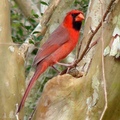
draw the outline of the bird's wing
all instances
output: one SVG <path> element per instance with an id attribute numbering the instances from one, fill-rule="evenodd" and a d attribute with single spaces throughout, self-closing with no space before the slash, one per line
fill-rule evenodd
<path id="1" fill-rule="evenodd" d="M 57 50 L 62 44 L 66 43 L 69 39 L 69 34 L 66 28 L 61 24 L 50 36 L 48 39 L 42 46 L 39 50 L 34 60 L 34 65 L 36 65 L 37 64 L 45 58 L 47 57 Z"/>

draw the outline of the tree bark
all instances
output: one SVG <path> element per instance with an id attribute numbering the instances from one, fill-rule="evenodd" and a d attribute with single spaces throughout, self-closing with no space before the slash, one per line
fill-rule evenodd
<path id="1" fill-rule="evenodd" d="M 24 73 L 24 61 L 16 45 L 12 42 L 11 35 L 10 17 L 10 13 L 9 4 L 8 0 L 1 0 L 0 5 L 0 57 L 1 55 L 0 60 L 0 102 L 0 119 L 2 120 L 7 119 L 7 120 L 11 119 L 13 120 L 17 119 L 15 117 L 16 105 L 20 100 L 24 91 L 24 82 L 25 78 Z M 22 111 L 21 115 L 23 113 Z"/>

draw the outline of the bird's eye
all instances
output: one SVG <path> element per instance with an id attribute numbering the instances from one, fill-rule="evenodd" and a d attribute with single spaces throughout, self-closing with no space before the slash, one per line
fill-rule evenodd
<path id="1" fill-rule="evenodd" d="M 74 13 L 72 14 L 71 14 L 74 19 L 78 14 L 79 16 L 79 13 Z"/>

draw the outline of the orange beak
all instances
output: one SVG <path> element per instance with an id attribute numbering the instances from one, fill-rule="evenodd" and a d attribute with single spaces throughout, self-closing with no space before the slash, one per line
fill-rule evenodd
<path id="1" fill-rule="evenodd" d="M 83 14 L 81 12 L 75 19 L 75 21 L 81 21 L 85 19 Z"/>

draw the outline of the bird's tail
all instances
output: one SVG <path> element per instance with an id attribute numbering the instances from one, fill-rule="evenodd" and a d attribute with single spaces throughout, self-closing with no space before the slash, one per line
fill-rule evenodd
<path id="1" fill-rule="evenodd" d="M 35 82 L 42 73 L 46 70 L 48 66 L 47 62 L 43 62 L 39 64 L 38 64 L 37 68 L 35 72 L 28 85 L 23 97 L 22 98 L 22 99 L 18 108 L 17 113 L 19 113 L 21 109 L 24 105 L 26 99 L 29 93 Z"/>

